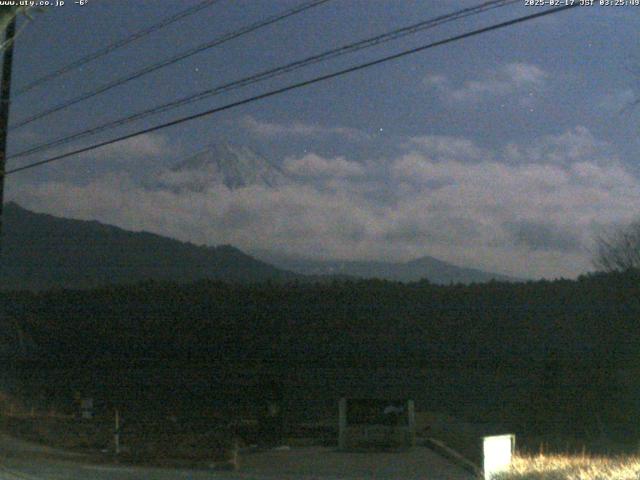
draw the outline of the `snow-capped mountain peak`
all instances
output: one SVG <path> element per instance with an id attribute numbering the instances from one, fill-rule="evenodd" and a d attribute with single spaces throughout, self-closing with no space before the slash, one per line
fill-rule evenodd
<path id="1" fill-rule="evenodd" d="M 203 191 L 213 186 L 222 184 L 231 190 L 252 185 L 258 185 L 273 188 L 286 183 L 288 179 L 285 173 L 270 160 L 256 153 L 246 146 L 235 145 L 230 143 L 216 143 L 209 146 L 165 171 L 159 175 L 159 182 L 162 186 L 177 190 Z"/>

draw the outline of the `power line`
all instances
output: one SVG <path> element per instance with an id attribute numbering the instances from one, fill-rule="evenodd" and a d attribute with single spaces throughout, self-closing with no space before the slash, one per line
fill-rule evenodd
<path id="1" fill-rule="evenodd" d="M 136 32 L 101 49 L 89 54 L 31 82 L 22 88 L 18 89 L 15 96 L 19 96 L 45 83 L 101 57 L 105 56 L 116 50 L 174 23 L 186 17 L 194 14 L 216 3 L 221 0 L 205 0 L 194 6 L 181 11 L 176 14 L 166 18 L 158 23 Z"/>
<path id="2" fill-rule="evenodd" d="M 18 158 L 68 143 L 72 141 L 99 133 L 106 130 L 120 126 L 180 107 L 185 105 L 269 79 L 314 64 L 387 42 L 453 21 L 518 2 L 520 0 L 493 0 L 474 7 L 470 7 L 420 22 L 363 40 L 333 49 L 275 68 L 264 71 L 239 80 L 208 89 L 116 120 L 111 121 L 71 135 L 40 144 L 12 155 L 10 159 Z"/>
<path id="3" fill-rule="evenodd" d="M 143 68 L 133 73 L 110 82 L 101 86 L 96 89 L 78 96 L 67 101 L 32 115 L 11 126 L 12 129 L 17 129 L 49 115 L 65 109 L 71 106 L 94 97 L 107 91 L 160 69 L 171 65 L 197 54 L 252 32 L 328 2 L 332 0 L 312 0 L 274 16 L 268 17 L 264 20 L 251 24 L 238 30 L 224 35 L 204 44 L 195 47 L 162 61 Z"/>
<path id="4" fill-rule="evenodd" d="M 546 10 L 461 34 L 415 48 L 410 49 L 328 74 L 304 81 L 292 84 L 284 87 L 215 108 L 181 118 L 109 140 L 19 167 L 6 171 L 4 175 L 8 175 L 36 167 L 123 141 L 136 137 L 227 110 L 284 93 L 371 67 L 436 47 L 510 26 L 570 9 L 579 6 L 578 2 Z"/>

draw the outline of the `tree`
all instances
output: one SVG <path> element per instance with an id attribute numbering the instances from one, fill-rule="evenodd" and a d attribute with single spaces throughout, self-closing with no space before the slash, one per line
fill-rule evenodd
<path id="1" fill-rule="evenodd" d="M 607 234 L 599 236 L 596 240 L 596 249 L 593 262 L 595 267 L 600 270 L 607 272 L 623 272 L 633 270 L 640 270 L 640 220 L 614 230 Z"/>

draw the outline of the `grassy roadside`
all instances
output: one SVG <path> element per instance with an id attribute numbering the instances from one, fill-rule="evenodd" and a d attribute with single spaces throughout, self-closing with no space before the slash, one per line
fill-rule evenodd
<path id="1" fill-rule="evenodd" d="M 519 454 L 513 458 L 510 471 L 495 477 L 495 480 L 637 480 L 640 476 L 640 456 L 633 455 L 606 457 L 602 456 L 554 454 L 523 455 Z"/>
<path id="2" fill-rule="evenodd" d="M 516 444 L 517 452 L 513 459 L 510 471 L 495 478 L 497 480 L 640 480 L 640 453 L 630 435 L 625 443 L 616 442 L 607 437 L 595 435 L 580 437 L 557 433 L 542 435 L 517 435 Z M 480 445 L 482 435 L 491 434 L 481 425 L 462 422 L 455 418 L 435 414 L 420 413 L 419 418 L 419 425 L 426 435 L 442 442 L 479 466 L 482 462 Z"/>

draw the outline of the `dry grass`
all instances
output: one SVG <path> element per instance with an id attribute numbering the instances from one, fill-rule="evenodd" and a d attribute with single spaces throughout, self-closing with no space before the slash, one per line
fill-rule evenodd
<path id="1" fill-rule="evenodd" d="M 512 460 L 511 472 L 497 476 L 496 480 L 634 480 L 640 479 L 640 456 L 618 456 L 612 457 L 581 455 L 568 455 L 564 454 L 552 455 L 539 454 L 531 456 L 518 455 Z"/>

